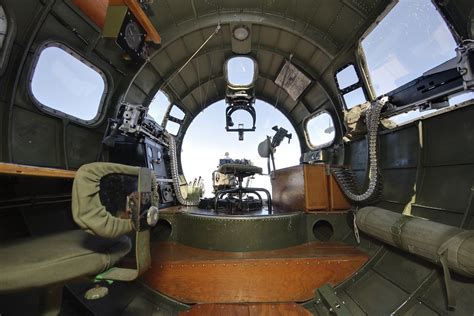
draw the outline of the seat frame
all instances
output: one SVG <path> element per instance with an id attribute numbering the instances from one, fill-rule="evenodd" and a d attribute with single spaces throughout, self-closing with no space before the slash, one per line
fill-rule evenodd
<path id="1" fill-rule="evenodd" d="M 243 175 L 235 174 L 237 176 L 239 184 L 239 188 L 224 189 L 216 191 L 215 195 L 214 204 L 214 208 L 216 212 L 218 205 L 218 200 L 227 194 L 238 193 L 239 195 L 239 200 L 241 204 L 243 201 L 243 194 L 248 193 L 252 193 L 256 194 L 262 203 L 263 207 L 263 201 L 261 195 L 257 192 L 264 192 L 267 197 L 268 213 L 271 214 L 272 212 L 272 205 L 271 196 L 268 190 L 263 188 L 246 188 L 242 187 L 242 184 L 244 176 Z M 249 174 L 245 177 L 250 176 Z"/>

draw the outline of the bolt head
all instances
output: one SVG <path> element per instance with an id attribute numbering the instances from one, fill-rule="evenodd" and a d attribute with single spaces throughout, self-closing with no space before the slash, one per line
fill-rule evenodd
<path id="1" fill-rule="evenodd" d="M 158 217 L 159 213 L 158 209 L 156 206 L 152 206 L 148 209 L 147 214 L 147 224 L 150 226 L 155 226 L 158 221 L 159 215 Z"/>

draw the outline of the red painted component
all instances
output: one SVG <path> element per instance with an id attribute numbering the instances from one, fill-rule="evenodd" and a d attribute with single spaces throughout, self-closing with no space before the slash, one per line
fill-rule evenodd
<path id="1" fill-rule="evenodd" d="M 73 3 L 86 15 L 101 29 L 103 29 L 105 22 L 109 0 L 73 0 Z"/>
<path id="2" fill-rule="evenodd" d="M 147 41 L 152 41 L 157 44 L 161 43 L 161 38 L 158 32 L 148 17 L 142 9 L 136 0 L 73 0 L 74 4 L 82 11 L 101 29 L 103 29 L 105 24 L 108 6 L 124 6 L 126 5 L 143 27 L 147 35 Z"/>

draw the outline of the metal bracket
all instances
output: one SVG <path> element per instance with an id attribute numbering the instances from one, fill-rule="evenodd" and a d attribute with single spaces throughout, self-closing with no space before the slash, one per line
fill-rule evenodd
<path id="1" fill-rule="evenodd" d="M 100 279 L 108 280 L 129 281 L 133 281 L 150 267 L 151 263 L 150 244 L 150 233 L 149 228 L 155 225 L 158 219 L 158 211 L 156 207 L 152 206 L 151 199 L 152 182 L 151 177 L 152 177 L 151 170 L 146 168 L 140 168 L 139 177 L 138 191 L 131 194 L 127 199 L 128 204 L 127 208 L 130 208 L 131 214 L 132 222 L 136 233 L 135 237 L 136 269 L 122 268 L 112 268 L 104 272 L 100 275 Z"/>
<path id="2" fill-rule="evenodd" d="M 148 229 L 143 231 L 137 231 L 136 234 L 135 244 L 136 258 L 136 269 L 120 268 L 114 267 L 102 273 L 95 278 L 98 280 L 104 280 L 127 281 L 132 281 L 145 272 L 149 268 L 151 264 L 150 245 L 150 233 Z"/>
<path id="3" fill-rule="evenodd" d="M 232 104 L 226 107 L 226 132 L 239 132 L 239 141 L 242 141 L 243 139 L 244 132 L 251 132 L 255 131 L 256 127 L 256 111 L 251 102 L 246 102 L 242 103 Z M 252 118 L 252 128 L 243 128 L 242 124 L 238 124 L 238 128 L 231 128 L 235 125 L 232 119 L 232 114 L 238 110 L 243 110 L 250 114 Z"/>
<path id="4" fill-rule="evenodd" d="M 458 62 L 457 69 L 459 73 L 462 77 L 464 82 L 463 85 L 465 90 L 474 89 L 474 40 L 466 40 L 461 43 L 461 45 L 456 49 L 457 53 L 457 58 Z"/>
<path id="5" fill-rule="evenodd" d="M 317 299 L 316 304 L 320 304 L 323 303 L 325 308 L 329 311 L 330 314 L 340 316 L 351 316 L 352 314 L 347 307 L 342 299 L 337 296 L 337 293 L 333 287 L 329 284 L 325 284 L 325 285 L 317 289 L 315 295 L 316 293 Z"/>
<path id="6" fill-rule="evenodd" d="M 396 246 L 402 249 L 406 249 L 403 245 L 401 236 L 402 230 L 405 224 L 412 219 L 414 218 L 410 216 L 402 216 L 397 220 L 391 228 L 391 232 L 392 238 L 393 241 Z"/>
<path id="7" fill-rule="evenodd" d="M 143 105 L 139 104 L 122 103 L 120 110 L 119 117 L 122 116 L 122 124 L 119 126 L 117 126 L 120 130 L 126 133 L 135 134 L 140 131 L 140 125 L 144 118 L 146 114 L 147 109 Z"/>

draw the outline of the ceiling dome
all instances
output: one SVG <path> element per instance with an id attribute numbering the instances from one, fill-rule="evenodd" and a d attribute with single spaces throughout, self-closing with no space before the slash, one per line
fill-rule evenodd
<path id="1" fill-rule="evenodd" d="M 337 93 L 333 83 L 334 69 L 354 58 L 354 54 L 347 54 L 366 29 L 387 6 L 390 1 L 275 1 L 271 0 L 249 1 L 193 1 L 190 7 L 189 1 L 179 0 L 173 1 L 166 0 L 153 2 L 153 9 L 156 14 L 152 19 L 162 36 L 162 45 L 137 74 L 126 95 L 126 102 L 149 103 L 156 92 L 162 89 L 168 94 L 174 103 L 186 112 L 182 133 L 197 114 L 210 104 L 225 97 L 226 81 L 223 65 L 232 55 L 245 55 L 251 57 L 258 64 L 258 73 L 254 84 L 256 97 L 274 105 L 286 115 L 302 138 L 304 120 L 319 108 L 325 108 L 337 114 L 338 110 L 333 106 L 337 101 Z M 311 81 L 296 99 L 275 82 L 284 65 L 288 61 Z M 221 28 L 199 51 L 200 46 L 215 32 L 218 24 Z M 197 54 L 181 71 L 177 72 L 198 49 Z"/>

